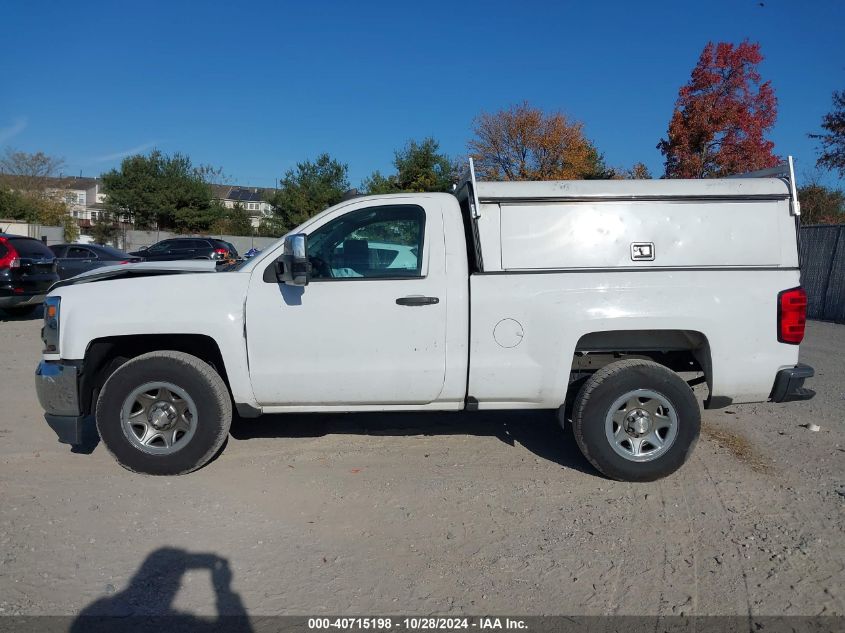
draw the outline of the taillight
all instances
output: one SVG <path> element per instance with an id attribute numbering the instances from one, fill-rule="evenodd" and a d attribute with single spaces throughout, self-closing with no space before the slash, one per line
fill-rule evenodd
<path id="1" fill-rule="evenodd" d="M 225 259 L 228 255 L 228 250 L 225 248 L 217 248 L 215 249 L 214 250 L 214 256 L 212 256 L 216 259 Z"/>
<path id="2" fill-rule="evenodd" d="M 0 258 L 0 268 L 20 268 L 21 263 L 16 250 L 8 239 L 0 237 L 0 242 L 5 248 L 6 253 Z"/>
<path id="3" fill-rule="evenodd" d="M 790 344 L 800 344 L 804 337 L 806 321 L 807 299 L 806 292 L 800 287 L 781 291 L 778 295 L 778 342 Z"/>

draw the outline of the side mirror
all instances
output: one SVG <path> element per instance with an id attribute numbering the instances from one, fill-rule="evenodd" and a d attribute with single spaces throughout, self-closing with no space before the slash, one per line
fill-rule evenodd
<path id="1" fill-rule="evenodd" d="M 311 266 L 307 256 L 306 234 L 296 234 L 285 237 L 283 255 L 275 262 L 277 280 L 283 283 L 300 286 L 308 285 L 310 277 Z"/>

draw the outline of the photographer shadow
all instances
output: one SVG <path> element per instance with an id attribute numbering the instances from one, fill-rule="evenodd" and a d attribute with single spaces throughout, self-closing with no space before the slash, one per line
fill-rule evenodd
<path id="1" fill-rule="evenodd" d="M 154 551 L 148 555 L 125 589 L 115 594 L 100 598 L 83 609 L 70 626 L 70 633 L 118 631 L 169 631 L 174 630 L 196 632 L 227 630 L 247 633 L 253 630 L 240 596 L 231 589 L 232 573 L 227 559 L 211 553 L 191 553 L 179 548 L 164 547 Z M 191 570 L 208 570 L 215 597 L 216 617 L 204 617 L 176 610 L 172 604 L 182 585 L 183 576 Z"/>

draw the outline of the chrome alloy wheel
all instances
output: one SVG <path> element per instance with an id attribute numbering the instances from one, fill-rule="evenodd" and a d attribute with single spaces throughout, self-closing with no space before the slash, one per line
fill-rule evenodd
<path id="1" fill-rule="evenodd" d="M 655 391 L 644 389 L 637 389 L 626 393 L 618 398 L 610 408 L 606 417 L 606 436 L 615 452 L 626 459 L 635 462 L 646 462 L 654 460 L 667 452 L 675 440 L 678 432 L 678 418 L 675 409 L 666 397 Z"/>
<path id="2" fill-rule="evenodd" d="M 133 446 L 146 453 L 157 455 L 168 455 L 180 450 L 189 443 L 195 432 L 197 421 L 197 408 L 192 398 L 181 388 L 173 384 L 165 382 L 147 382 L 135 389 L 125 398 L 121 411 L 121 424 L 123 432 Z"/>

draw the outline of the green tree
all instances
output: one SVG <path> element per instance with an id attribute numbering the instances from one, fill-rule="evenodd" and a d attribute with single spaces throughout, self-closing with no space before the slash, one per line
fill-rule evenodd
<path id="1" fill-rule="evenodd" d="M 65 203 L 60 200 L 47 196 L 43 196 L 36 193 L 24 192 L 13 190 L 0 186 L 0 218 L 17 220 L 49 226 L 58 226 L 63 224 L 64 217 L 67 216 L 67 208 Z"/>
<path id="2" fill-rule="evenodd" d="M 234 208 L 229 211 L 227 218 L 229 233 L 227 234 L 239 236 L 250 236 L 254 234 L 251 217 L 241 204 L 236 204 Z"/>
<path id="3" fill-rule="evenodd" d="M 236 203 L 232 209 L 224 209 L 222 215 L 214 224 L 212 228 L 214 233 L 219 234 L 242 236 L 250 236 L 254 235 L 254 231 L 249 213 L 244 208 L 240 203 Z"/>
<path id="4" fill-rule="evenodd" d="M 604 156 L 595 146 L 592 142 L 588 140 L 587 159 L 587 163 L 583 172 L 581 173 L 580 178 L 587 180 L 612 179 L 616 177 L 615 170 L 607 166 Z"/>
<path id="5" fill-rule="evenodd" d="M 845 193 L 841 190 L 835 190 L 815 182 L 812 182 L 804 186 L 798 188 L 798 196 L 801 207 L 801 223 L 806 225 L 813 224 L 835 224 L 845 222 Z"/>
<path id="6" fill-rule="evenodd" d="M 394 193 L 400 191 L 395 176 L 385 176 L 378 170 L 377 170 L 363 180 L 361 185 L 364 191 L 370 195 Z"/>
<path id="7" fill-rule="evenodd" d="M 40 224 L 48 226 L 62 226 L 67 213 L 67 207 L 65 203 L 51 198 L 35 198 L 38 210 L 34 221 Z"/>
<path id="8" fill-rule="evenodd" d="M 0 186 L 0 218 L 6 219 L 27 221 L 28 222 L 35 222 L 38 216 L 39 210 L 39 200 L 34 197 Z"/>
<path id="9" fill-rule="evenodd" d="M 76 241 L 79 237 L 80 233 L 78 224 L 75 218 L 67 214 L 65 214 L 62 219 L 61 223 L 63 228 L 63 238 L 65 242 L 71 243 Z"/>
<path id="10" fill-rule="evenodd" d="M 314 161 L 307 161 L 297 164 L 296 168 L 288 170 L 284 175 L 280 184 L 280 189 L 270 196 L 269 202 L 273 207 L 274 216 L 271 223 L 284 233 L 294 228 L 312 216 L 341 201 L 345 192 L 349 189 L 348 166 L 330 157 L 327 153 L 323 153 Z"/>
<path id="11" fill-rule="evenodd" d="M 91 235 L 95 243 L 100 244 L 105 244 L 113 242 L 118 233 L 118 228 L 115 222 L 114 217 L 110 212 L 105 211 L 99 213 L 91 228 Z"/>
<path id="12" fill-rule="evenodd" d="M 256 234 L 261 237 L 280 237 L 286 233 L 285 227 L 277 216 L 273 215 L 274 216 L 263 217 L 260 221 L 258 228 L 256 230 Z"/>
<path id="13" fill-rule="evenodd" d="M 428 137 L 419 142 L 410 139 L 402 149 L 395 151 L 393 163 L 397 173 L 386 177 L 377 170 L 361 184 L 368 194 L 404 192 L 450 191 L 454 181 L 457 170 L 450 158 L 439 150 L 439 144 L 435 139 Z"/>
<path id="14" fill-rule="evenodd" d="M 148 155 L 136 155 L 125 158 L 119 170 L 112 170 L 102 176 L 104 190 L 107 195 L 107 204 L 110 210 L 123 212 L 140 228 L 158 227 L 164 229 L 201 230 L 209 228 L 205 221 L 213 221 L 213 214 L 204 214 L 212 205 L 212 191 L 199 168 L 194 167 L 189 157 L 178 153 L 169 156 L 155 149 Z"/>
<path id="15" fill-rule="evenodd" d="M 225 217 L 228 210 L 217 201 L 213 201 L 208 207 L 182 207 L 175 215 L 175 223 L 177 231 L 184 233 L 190 233 L 205 232 L 211 229 L 214 225 Z"/>

